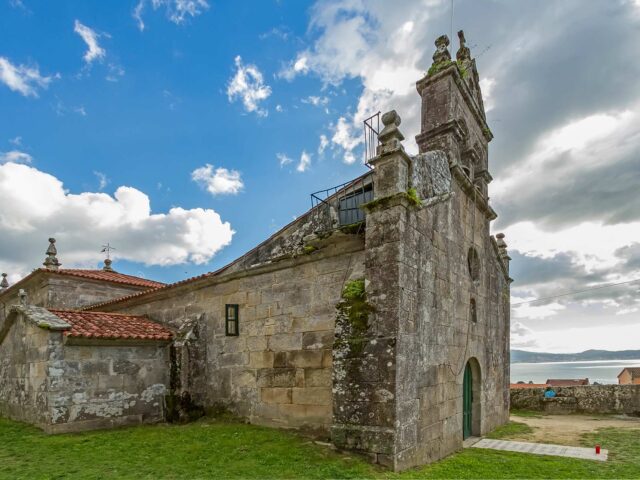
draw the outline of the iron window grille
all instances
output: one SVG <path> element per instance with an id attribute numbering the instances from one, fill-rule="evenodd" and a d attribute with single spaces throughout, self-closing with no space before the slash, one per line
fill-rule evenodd
<path id="1" fill-rule="evenodd" d="M 227 304 L 225 307 L 225 332 L 227 336 L 239 336 L 239 306 L 236 304 Z"/>

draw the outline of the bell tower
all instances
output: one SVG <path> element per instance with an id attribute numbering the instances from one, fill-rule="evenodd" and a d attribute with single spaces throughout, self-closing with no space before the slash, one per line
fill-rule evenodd
<path id="1" fill-rule="evenodd" d="M 459 48 L 456 54 L 456 60 L 452 60 L 448 49 L 450 42 L 445 34 L 435 40 L 436 50 L 433 56 L 433 62 L 427 73 L 416 85 L 422 100 L 421 117 L 421 133 L 415 137 L 421 153 L 438 150 L 446 152 L 453 174 L 458 170 L 471 184 L 476 186 L 481 196 L 488 200 L 488 184 L 492 179 L 488 169 L 488 144 L 493 136 L 487 124 L 476 64 L 466 43 L 464 32 L 458 31 Z"/>

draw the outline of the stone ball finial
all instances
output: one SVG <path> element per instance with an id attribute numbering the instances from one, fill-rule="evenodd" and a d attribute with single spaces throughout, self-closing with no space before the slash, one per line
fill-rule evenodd
<path id="1" fill-rule="evenodd" d="M 20 303 L 20 305 L 25 306 L 27 306 L 27 294 L 25 290 L 24 289 L 20 289 L 18 294 Z"/>
<path id="2" fill-rule="evenodd" d="M 449 39 L 447 35 L 442 35 L 435 40 L 436 51 L 433 56 L 433 63 L 438 64 L 444 62 L 448 62 L 451 60 L 451 56 L 449 52 L 448 47 L 450 43 Z"/>
<path id="3" fill-rule="evenodd" d="M 380 152 L 385 151 L 389 151 L 393 149 L 402 147 L 401 142 L 405 138 L 398 128 L 401 123 L 401 118 L 395 110 L 392 110 L 383 114 L 381 119 L 384 126 L 378 137 L 381 144 L 379 148 Z M 381 151 L 380 147 L 383 147 Z"/>
<path id="4" fill-rule="evenodd" d="M 48 239 L 49 241 L 49 245 L 46 251 L 47 256 L 43 264 L 48 270 L 57 271 L 60 265 L 61 265 L 56 257 L 57 253 L 57 250 L 55 246 L 56 239 L 52 237 Z"/>
<path id="5" fill-rule="evenodd" d="M 0 288 L 4 290 L 5 289 L 9 287 L 9 284 L 7 280 L 7 273 L 2 273 L 2 279 L 0 282 Z"/>
<path id="6" fill-rule="evenodd" d="M 103 271 L 112 272 L 114 271 L 112 267 L 111 268 L 112 262 L 113 261 L 109 258 L 108 258 L 104 260 L 104 264 Z"/>
<path id="7" fill-rule="evenodd" d="M 506 242 L 504 241 L 505 235 L 504 233 L 500 233 L 496 234 L 496 242 L 500 250 L 506 250 L 507 246 Z"/>
<path id="8" fill-rule="evenodd" d="M 381 119 L 384 126 L 386 127 L 386 126 L 394 124 L 396 127 L 400 126 L 401 122 L 401 118 L 395 110 L 390 111 L 383 114 Z"/>

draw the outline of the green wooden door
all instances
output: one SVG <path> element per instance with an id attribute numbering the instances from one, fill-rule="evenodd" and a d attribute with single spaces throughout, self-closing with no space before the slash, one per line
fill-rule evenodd
<path id="1" fill-rule="evenodd" d="M 472 403 L 473 399 L 472 388 L 472 373 L 470 364 L 468 362 L 464 370 L 463 386 L 463 439 L 466 439 L 471 436 L 472 430 Z"/>

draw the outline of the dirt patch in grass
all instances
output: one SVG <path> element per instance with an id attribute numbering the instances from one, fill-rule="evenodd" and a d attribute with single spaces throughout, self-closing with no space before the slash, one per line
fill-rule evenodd
<path id="1" fill-rule="evenodd" d="M 511 420 L 519 423 L 523 423 L 531 427 L 531 431 L 525 432 L 515 432 L 507 437 L 511 440 L 578 446 L 583 446 L 583 436 L 599 429 L 607 428 L 626 429 L 640 429 L 640 418 L 630 417 L 626 418 L 614 416 L 563 415 L 522 416 L 518 415 L 512 415 Z"/>

